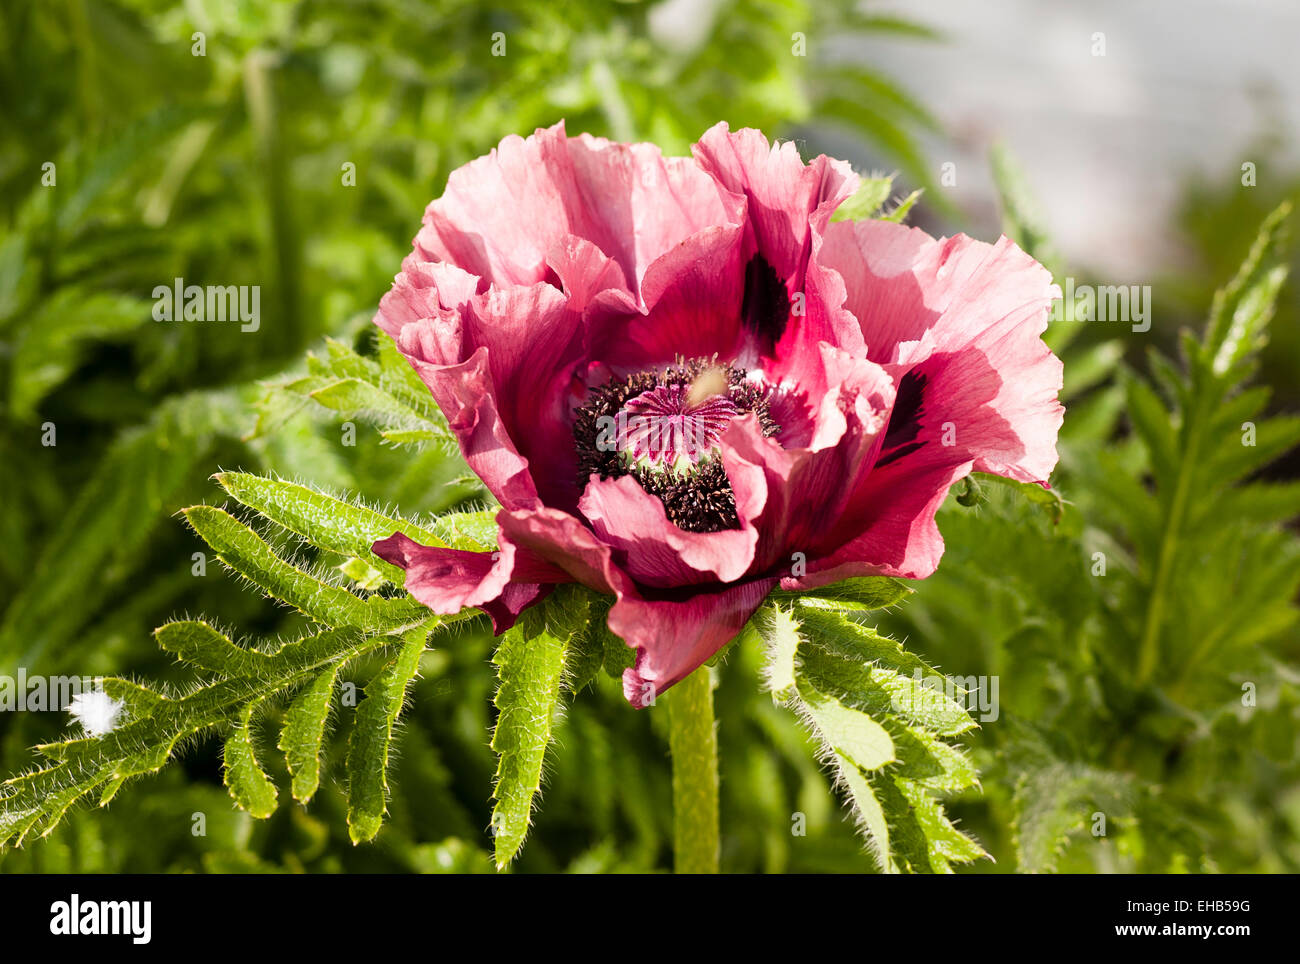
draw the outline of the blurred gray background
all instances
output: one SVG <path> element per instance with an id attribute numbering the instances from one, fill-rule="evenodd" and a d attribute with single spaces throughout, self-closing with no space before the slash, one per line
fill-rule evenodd
<path id="1" fill-rule="evenodd" d="M 1240 184 L 1242 162 L 1255 161 L 1261 187 L 1271 175 L 1288 176 L 1300 163 L 1295 134 L 1300 127 L 1300 2 L 1293 0 L 1092 0 L 1086 4 L 1046 0 L 879 0 L 870 9 L 931 25 L 946 36 L 942 43 L 904 37 L 869 38 L 850 52 L 897 79 L 937 116 L 941 132 L 923 136 L 925 151 L 937 170 L 944 161 L 956 162 L 956 186 L 947 187 L 957 205 L 980 222 L 996 225 L 995 197 L 988 166 L 988 146 L 1001 138 L 1022 165 L 1056 243 L 1070 264 L 1121 281 L 1144 281 L 1187 261 L 1179 240 L 1169 229 L 1173 209 L 1187 180 L 1195 175 L 1230 188 Z M 1105 56 L 1092 53 L 1096 33 L 1105 34 Z M 1270 146 L 1269 162 L 1262 161 L 1264 143 Z"/>

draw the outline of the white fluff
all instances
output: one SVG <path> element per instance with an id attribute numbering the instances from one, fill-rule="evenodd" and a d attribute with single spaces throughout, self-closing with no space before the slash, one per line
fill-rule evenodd
<path id="1" fill-rule="evenodd" d="M 110 732 L 117 726 L 123 707 L 122 702 L 114 699 L 100 689 L 76 694 L 66 710 L 81 724 L 86 734 L 90 736 L 101 736 Z"/>

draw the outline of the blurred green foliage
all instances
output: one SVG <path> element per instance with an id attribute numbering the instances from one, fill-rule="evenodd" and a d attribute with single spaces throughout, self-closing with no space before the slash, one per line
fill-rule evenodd
<path id="1" fill-rule="evenodd" d="M 1178 214 L 1179 236 L 1187 240 L 1191 261 L 1190 267 L 1158 282 L 1170 311 L 1183 319 L 1201 309 L 1211 295 L 1216 280 L 1226 277 L 1245 256 L 1254 238 L 1253 226 L 1284 200 L 1300 208 L 1300 170 L 1286 162 L 1287 132 L 1280 124 L 1245 152 L 1256 167 L 1254 183 L 1249 186 L 1229 177 L 1225 184 L 1198 177 L 1185 185 Z M 1280 293 L 1269 346 L 1261 357 L 1261 380 L 1276 389 L 1271 407 L 1278 412 L 1300 410 L 1300 290 L 1300 285 L 1290 284 Z M 1300 478 L 1300 451 L 1284 455 L 1269 471 L 1273 477 Z M 1284 251 L 1293 277 L 1300 275 L 1300 237 L 1292 236 Z M 1173 327 L 1164 333 L 1172 337 Z"/>
<path id="2" fill-rule="evenodd" d="M 368 320 L 448 172 L 511 134 L 566 118 L 570 131 L 649 139 L 678 154 L 715 121 L 814 138 L 815 125 L 845 127 L 924 186 L 927 171 L 910 135 L 932 120 L 897 84 L 857 64 L 818 56 L 823 39 L 855 32 L 927 32 L 850 4 L 789 0 L 719 0 L 708 15 L 667 16 L 664 3 L 360 2 L 20 0 L 0 8 L 0 485 L 0 672 L 114 674 L 184 686 L 191 680 L 152 640 L 155 626 L 200 611 L 257 636 L 299 633 L 305 621 L 255 594 L 215 563 L 195 576 L 193 554 L 207 548 L 173 513 L 215 496 L 208 476 L 219 467 L 281 474 L 424 515 L 472 504 L 484 493 L 442 446 L 395 445 L 368 421 L 356 424 L 356 445 L 342 445 L 339 412 L 315 394 L 336 350 L 383 359 Z M 1003 717 L 967 736 L 982 770 L 983 792 L 965 791 L 948 807 L 996 860 L 970 869 L 1300 870 L 1295 538 L 1280 527 L 1298 511 L 1294 490 L 1248 498 L 1216 491 L 1217 512 L 1173 519 L 1186 530 L 1173 579 L 1157 575 L 1180 465 L 1187 466 L 1187 400 L 1167 366 L 1154 404 L 1120 364 L 1121 349 L 1055 333 L 1070 379 L 1060 489 L 1071 503 L 1060 523 L 1010 490 L 990 489 L 974 508 L 950 501 L 939 519 L 949 550 L 938 575 L 880 625 L 951 674 L 1000 674 Z M 0 855 L 0 871 L 491 871 L 493 640 L 475 620 L 424 652 L 398 734 L 388 821 L 371 845 L 352 845 L 340 775 L 329 771 L 309 808 L 285 800 L 265 822 L 235 808 L 225 790 L 219 746 L 210 739 L 103 809 L 76 812 L 48 838 Z M 614 680 L 601 672 L 556 724 L 543 795 L 518 871 L 646 872 L 671 867 L 671 792 L 663 714 L 629 712 Z M 868 871 L 874 867 L 816 759 L 814 738 L 761 691 L 762 652 L 751 639 L 728 650 L 718 691 L 724 870 L 773 872 Z M 1208 255 L 1184 303 L 1199 313 L 1237 267 L 1270 205 L 1234 197 L 1191 209 Z M 151 291 L 178 276 L 197 284 L 261 285 L 261 328 L 151 321 Z M 60 714 L 0 714 L 0 776 L 28 769 L 32 745 L 68 734 Z M 1137 661 L 1153 591 L 1161 585 L 1174 615 L 1156 637 L 1157 669 L 1141 680 Z M 291 783 L 281 757 L 258 752 L 279 787 Z M 1240 708 L 1241 682 L 1258 683 L 1258 709 Z M 1089 575 L 1096 550 L 1111 561 L 1105 580 Z M 1088 834 L 1094 812 L 1109 815 L 1107 837 Z M 378 659 L 354 667 L 363 682 L 381 666 Z M 806 817 L 806 837 L 791 834 L 794 813 Z M 1226 458 L 1230 437 L 1203 443 Z M 1047 232 L 1019 234 L 1032 250 Z M 1294 319 L 1294 287 L 1280 311 Z"/>

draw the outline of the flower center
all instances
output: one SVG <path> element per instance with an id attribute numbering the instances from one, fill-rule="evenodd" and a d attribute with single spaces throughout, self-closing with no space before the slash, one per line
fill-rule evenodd
<path id="1" fill-rule="evenodd" d="M 766 436 L 780 431 L 768 413 L 767 390 L 747 378 L 744 370 L 711 359 L 683 360 L 662 370 L 648 370 L 612 380 L 593 390 L 575 418 L 574 434 L 579 456 L 580 486 L 585 486 L 592 473 L 603 479 L 631 474 L 649 492 L 660 499 L 671 522 L 688 531 L 709 532 L 738 527 L 735 500 L 720 457 L 719 440 L 732 419 L 748 411 L 756 414 Z"/>
<path id="2" fill-rule="evenodd" d="M 720 374 L 721 392 L 693 400 L 691 386 L 675 384 L 659 385 L 629 400 L 615 416 L 615 439 L 617 450 L 625 463 L 653 470 L 688 474 L 705 458 L 717 455 L 717 443 L 729 422 L 739 411 L 727 394 L 725 381 Z M 710 372 L 698 377 L 697 382 L 710 379 Z"/>

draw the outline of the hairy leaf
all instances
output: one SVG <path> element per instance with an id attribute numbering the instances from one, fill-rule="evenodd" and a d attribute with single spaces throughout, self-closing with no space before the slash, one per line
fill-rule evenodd
<path id="1" fill-rule="evenodd" d="M 553 723 L 560 706 L 560 687 L 568 647 L 586 623 L 587 607 L 576 604 L 581 597 L 564 586 L 539 609 L 530 610 L 502 638 L 493 659 L 500 681 L 494 701 L 498 714 L 491 745 L 498 756 L 492 822 L 497 868 L 504 868 L 518 852 L 528 831 L 534 797 L 540 787 L 545 750 L 551 739 Z"/>
<path id="2" fill-rule="evenodd" d="M 331 704 L 340 665 L 336 665 L 323 671 L 295 697 L 287 710 L 278 745 L 285 754 L 287 766 L 292 778 L 292 796 L 301 803 L 306 803 L 313 797 L 320 784 L 322 744 L 330 712 Z"/>
<path id="3" fill-rule="evenodd" d="M 240 719 L 226 738 L 224 748 L 225 783 L 237 804 L 255 817 L 266 818 L 275 812 L 278 796 L 275 786 L 256 759 L 251 732 L 252 716 L 257 707 L 256 703 L 250 702 L 243 709 Z"/>
<path id="4" fill-rule="evenodd" d="M 799 714 L 820 746 L 823 759 L 831 765 L 871 851 L 882 871 L 947 871 L 951 862 L 969 861 L 984 855 L 981 848 L 951 825 L 934 795 L 960 791 L 977 783 L 975 767 L 962 751 L 940 738 L 969 730 L 975 723 L 951 694 L 965 691 L 889 640 L 850 618 L 852 610 L 836 610 L 834 601 L 809 598 L 792 603 L 789 610 L 769 600 L 752 622 L 768 648 L 766 679 L 769 689 Z"/>
<path id="5" fill-rule="evenodd" d="M 406 636 L 399 651 L 365 689 L 365 698 L 358 707 L 347 756 L 349 834 L 354 844 L 370 840 L 378 833 L 387 809 L 389 760 L 393 729 L 405 699 L 407 689 L 418 670 L 420 657 L 425 647 L 427 631 L 415 630 Z"/>

